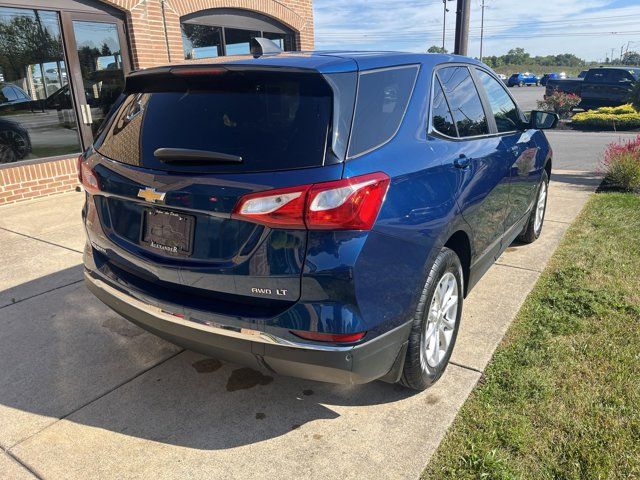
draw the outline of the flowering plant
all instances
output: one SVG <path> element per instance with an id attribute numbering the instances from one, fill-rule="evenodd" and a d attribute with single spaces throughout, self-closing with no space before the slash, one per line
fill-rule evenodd
<path id="1" fill-rule="evenodd" d="M 570 93 L 568 94 L 563 92 L 555 91 L 552 95 L 548 96 L 543 100 L 537 102 L 539 109 L 544 110 L 552 111 L 558 114 L 563 119 L 569 118 L 572 110 L 574 108 L 580 103 L 581 99 L 578 95 Z"/>
<path id="2" fill-rule="evenodd" d="M 624 190 L 631 191 L 638 189 L 640 186 L 640 134 L 636 138 L 621 142 L 610 143 L 605 151 L 604 158 L 602 162 L 602 170 L 605 176 L 608 181 Z"/>

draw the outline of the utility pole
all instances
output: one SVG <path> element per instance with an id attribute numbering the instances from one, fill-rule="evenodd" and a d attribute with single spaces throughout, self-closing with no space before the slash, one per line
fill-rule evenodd
<path id="1" fill-rule="evenodd" d="M 454 53 L 460 55 L 467 55 L 468 43 L 470 12 L 470 0 L 457 0 L 456 24 L 455 47 Z"/>
<path id="2" fill-rule="evenodd" d="M 446 25 L 446 14 L 448 11 L 446 4 L 447 0 L 443 0 L 443 9 L 444 7 L 443 16 L 443 25 L 442 42 L 442 46 L 443 52 L 444 54 L 445 45 Z"/>
<path id="3" fill-rule="evenodd" d="M 480 46 L 480 52 L 479 59 L 482 63 L 483 55 L 483 41 L 484 21 L 485 0 L 482 0 L 481 9 L 481 25 Z"/>
<path id="4" fill-rule="evenodd" d="M 612 48 L 611 51 L 610 63 L 613 64 L 613 60 L 614 50 L 616 49 Z"/>

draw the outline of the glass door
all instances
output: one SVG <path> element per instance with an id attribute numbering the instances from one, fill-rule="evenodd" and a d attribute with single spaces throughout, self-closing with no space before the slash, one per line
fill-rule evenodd
<path id="1" fill-rule="evenodd" d="M 84 142 L 86 146 L 90 145 L 111 107 L 123 90 L 125 74 L 129 72 L 129 61 L 127 53 L 123 22 L 113 17 L 75 14 L 65 22 L 73 32 L 73 38 L 69 43 L 71 68 L 73 72 L 77 112 Z"/>

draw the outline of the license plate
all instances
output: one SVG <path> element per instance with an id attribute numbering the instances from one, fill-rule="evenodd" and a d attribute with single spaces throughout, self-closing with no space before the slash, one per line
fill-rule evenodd
<path id="1" fill-rule="evenodd" d="M 141 239 L 141 243 L 154 250 L 173 256 L 188 256 L 192 254 L 193 246 L 193 236 L 195 221 L 195 217 L 170 211 L 152 209 L 144 210 L 143 217 Z"/>

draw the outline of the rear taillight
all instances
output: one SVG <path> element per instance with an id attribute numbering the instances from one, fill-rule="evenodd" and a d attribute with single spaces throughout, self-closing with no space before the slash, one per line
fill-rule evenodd
<path id="1" fill-rule="evenodd" d="M 233 217 L 248 220 L 275 228 L 350 230 L 368 230 L 372 228 L 385 197 L 390 180 L 386 174 L 378 172 L 335 181 L 258 192 L 241 197 L 233 212 Z"/>
<path id="2" fill-rule="evenodd" d="M 100 184 L 98 179 L 94 171 L 84 162 L 80 162 L 79 169 L 79 177 L 84 188 L 90 193 L 100 192 Z"/>
<path id="3" fill-rule="evenodd" d="M 84 160 L 84 154 L 81 154 L 77 159 L 77 170 L 78 180 L 81 184 L 82 182 L 82 173 L 81 169 L 82 163 Z"/>
<path id="4" fill-rule="evenodd" d="M 351 343 L 356 342 L 362 339 L 366 332 L 343 334 L 325 333 L 293 330 L 292 333 L 297 336 L 308 340 L 339 343 Z"/>

